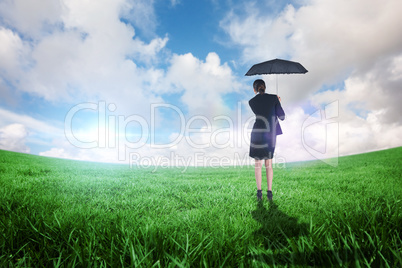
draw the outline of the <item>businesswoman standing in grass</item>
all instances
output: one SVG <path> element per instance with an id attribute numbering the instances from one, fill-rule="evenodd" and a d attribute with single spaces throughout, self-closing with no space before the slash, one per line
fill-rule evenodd
<path id="1" fill-rule="evenodd" d="M 256 119 L 252 129 L 251 136 L 249 156 L 255 159 L 255 175 L 257 186 L 257 199 L 262 201 L 262 191 L 261 187 L 262 175 L 262 166 L 263 160 L 265 165 L 268 188 L 267 195 L 269 201 L 273 199 L 272 188 L 273 173 L 272 164 L 272 159 L 274 154 L 276 142 L 276 136 L 283 133 L 279 124 L 278 119 L 285 120 L 285 114 L 280 102 L 282 100 L 276 95 L 269 94 L 265 93 L 266 88 L 264 80 L 258 79 L 253 82 L 254 93 L 256 94 L 249 102 L 250 107 L 256 116 Z"/>

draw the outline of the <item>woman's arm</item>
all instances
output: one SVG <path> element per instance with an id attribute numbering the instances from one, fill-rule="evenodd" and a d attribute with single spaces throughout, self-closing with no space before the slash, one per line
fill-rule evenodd
<path id="1" fill-rule="evenodd" d="M 285 118 L 285 113 L 282 107 L 280 102 L 281 100 L 281 99 L 278 95 L 278 100 L 275 106 L 275 111 L 277 116 L 280 120 L 284 120 Z"/>

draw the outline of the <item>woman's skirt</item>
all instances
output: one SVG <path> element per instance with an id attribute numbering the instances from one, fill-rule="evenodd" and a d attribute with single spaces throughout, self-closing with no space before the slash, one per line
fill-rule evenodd
<path id="1" fill-rule="evenodd" d="M 250 147 L 249 156 L 257 160 L 270 159 L 272 159 L 274 154 L 276 141 L 276 135 L 272 132 L 268 132 L 263 130 L 257 129 L 253 129 L 252 133 L 251 134 Z"/>

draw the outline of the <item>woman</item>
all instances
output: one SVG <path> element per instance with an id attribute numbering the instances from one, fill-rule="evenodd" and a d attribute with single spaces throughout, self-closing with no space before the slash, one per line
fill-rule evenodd
<path id="1" fill-rule="evenodd" d="M 274 154 L 276 142 L 276 136 L 282 134 L 282 132 L 277 118 L 284 120 L 285 118 L 285 114 L 280 103 L 281 99 L 277 95 L 267 94 L 265 92 L 266 87 L 264 81 L 260 79 L 254 81 L 253 85 L 254 91 L 256 95 L 249 102 L 250 107 L 256 116 L 256 120 L 251 133 L 250 149 L 249 156 L 255 159 L 255 174 L 257 186 L 257 199 L 262 201 L 262 193 L 261 186 L 262 174 L 261 172 L 263 159 L 265 164 L 268 188 L 267 195 L 269 201 L 271 201 L 273 196 L 272 193 L 272 181 L 273 177 L 272 160 Z"/>

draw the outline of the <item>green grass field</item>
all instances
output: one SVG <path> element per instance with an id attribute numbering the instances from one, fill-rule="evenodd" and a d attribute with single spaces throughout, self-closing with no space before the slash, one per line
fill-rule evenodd
<path id="1" fill-rule="evenodd" d="M 124 266 L 147 267 L 274 267 L 293 266 L 402 267 L 402 147 L 340 158 L 338 167 L 332 167 L 321 162 L 288 163 L 285 168 L 274 168 L 274 202 L 257 202 L 253 167 L 207 168 L 189 168 L 184 174 L 177 168 L 159 169 L 153 174 L 150 169 L 132 169 L 124 165 L 102 164 L 55 159 L 4 151 L 0 151 L 0 267 L 120 267 Z"/>

